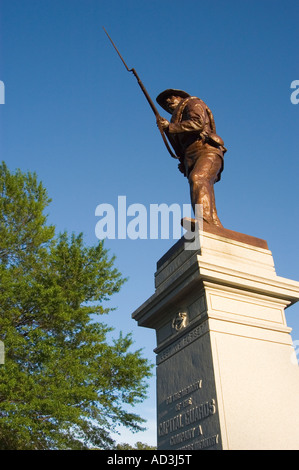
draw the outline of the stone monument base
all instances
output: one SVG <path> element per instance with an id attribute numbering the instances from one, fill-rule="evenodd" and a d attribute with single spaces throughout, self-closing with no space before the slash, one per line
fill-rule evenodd
<path id="1" fill-rule="evenodd" d="M 189 250 L 183 238 L 158 261 L 155 277 L 155 293 L 138 309 L 132 314 L 140 326 L 156 329 L 157 337 L 157 428 L 159 450 L 276 450 L 299 449 L 299 370 L 284 310 L 299 299 L 299 283 L 276 275 L 272 255 L 265 241 L 224 229 L 211 229 L 206 227 L 199 233 L 200 247 L 195 251 Z"/>

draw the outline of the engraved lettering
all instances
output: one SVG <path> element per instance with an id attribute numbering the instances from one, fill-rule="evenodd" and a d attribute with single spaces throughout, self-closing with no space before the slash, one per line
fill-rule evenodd
<path id="1" fill-rule="evenodd" d="M 196 382 L 179 391 L 168 397 L 167 396 L 166 403 L 166 404 L 170 404 L 180 399 L 186 395 L 188 395 L 202 388 L 202 380 L 200 380 Z"/>
<path id="2" fill-rule="evenodd" d="M 157 357 L 157 364 L 158 364 L 169 358 L 171 356 L 179 351 L 183 348 L 191 343 L 197 339 L 202 335 L 208 330 L 208 326 L 209 325 L 205 324 L 204 325 L 200 325 L 195 328 L 175 343 L 160 354 Z"/>
<path id="3" fill-rule="evenodd" d="M 159 428 L 158 430 L 159 436 L 167 435 L 196 422 L 206 418 L 211 415 L 216 414 L 216 403 L 214 399 L 211 400 L 189 409 L 183 414 L 179 414 L 174 417 L 164 421 L 159 424 Z"/>
<path id="4" fill-rule="evenodd" d="M 170 438 L 170 445 L 173 445 L 178 444 L 187 440 L 194 438 L 196 429 L 196 427 L 195 427 L 185 431 L 184 431 L 175 435 Z"/>
<path id="5" fill-rule="evenodd" d="M 182 402 L 176 404 L 175 409 L 177 411 L 178 411 L 182 408 L 184 408 L 188 406 L 192 405 L 192 397 L 190 397 L 188 398 Z"/>
<path id="6" fill-rule="evenodd" d="M 199 441 L 195 441 L 196 450 L 197 449 L 202 449 L 214 446 L 214 445 L 218 444 L 219 440 L 219 435 L 217 434 L 210 437 L 203 439 Z"/>
<path id="7" fill-rule="evenodd" d="M 184 427 L 184 423 L 182 419 L 184 417 L 180 414 L 171 419 L 162 422 L 159 426 L 159 436 L 168 435 L 166 434 L 171 433 L 179 429 Z"/>
<path id="8" fill-rule="evenodd" d="M 193 444 L 189 444 L 185 446 L 178 448 L 178 450 L 194 450 L 194 444 L 192 443 Z"/>

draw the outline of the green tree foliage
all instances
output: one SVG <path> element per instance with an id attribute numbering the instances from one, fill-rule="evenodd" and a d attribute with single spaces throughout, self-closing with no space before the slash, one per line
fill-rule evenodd
<path id="1" fill-rule="evenodd" d="M 146 397 L 146 378 L 150 376 L 151 367 L 140 351 L 131 352 L 132 338 L 129 334 L 108 342 L 107 334 L 112 330 L 99 320 L 100 316 L 112 310 L 104 306 L 113 294 L 118 292 L 124 281 L 101 242 L 92 248 L 84 245 L 82 234 L 69 236 L 65 233 L 56 236 L 54 227 L 46 224 L 46 216 L 44 212 L 50 201 L 44 188 L 34 174 L 18 171 L 11 173 L 3 162 L 0 166 L 0 338 L 5 344 L 5 364 L 0 366 L 0 449 L 84 449 L 95 447 L 103 449 L 113 447 L 112 432 L 119 423 L 134 431 L 142 429 L 143 419 L 126 410 Z"/>
<path id="2" fill-rule="evenodd" d="M 130 444 L 124 443 L 120 443 L 116 445 L 115 449 L 118 450 L 156 450 L 157 448 L 153 446 L 151 446 L 145 443 L 138 441 L 132 447 Z"/>

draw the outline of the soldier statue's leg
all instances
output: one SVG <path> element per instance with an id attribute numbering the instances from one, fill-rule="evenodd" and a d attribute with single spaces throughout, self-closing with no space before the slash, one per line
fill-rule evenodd
<path id="1" fill-rule="evenodd" d="M 213 224 L 220 227 L 223 227 L 222 223 L 221 223 L 217 213 L 216 207 L 215 200 L 214 185 L 212 188 L 212 212 Z"/>
<path id="2" fill-rule="evenodd" d="M 195 204 L 202 204 L 203 218 L 205 222 L 218 226 L 222 226 L 217 214 L 215 203 L 214 184 L 222 167 L 222 161 L 220 156 L 214 153 L 201 153 L 196 160 L 194 165 L 188 177 L 190 186 L 190 191 L 191 203 L 195 214 Z"/>

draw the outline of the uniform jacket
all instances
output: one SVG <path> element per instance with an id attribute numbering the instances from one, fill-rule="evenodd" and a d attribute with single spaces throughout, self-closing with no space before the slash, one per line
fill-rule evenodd
<path id="1" fill-rule="evenodd" d="M 205 103 L 200 99 L 196 97 L 189 97 L 181 101 L 181 102 L 174 111 L 166 133 L 169 140 L 181 162 L 183 162 L 186 150 L 195 142 L 199 142 L 201 145 L 197 145 L 198 153 L 198 157 L 206 153 L 214 153 L 218 155 L 223 159 L 223 155 L 226 150 L 223 146 L 212 144 L 207 137 L 211 135 L 216 135 L 216 129 L 214 119 L 211 111 Z M 222 139 L 217 136 L 219 140 L 223 143 Z"/>
<path id="2" fill-rule="evenodd" d="M 184 158 L 185 150 L 196 141 L 202 141 L 202 147 L 203 151 L 214 152 L 223 158 L 223 149 L 211 145 L 204 140 L 200 134 L 204 133 L 204 135 L 216 134 L 216 127 L 212 112 L 208 107 L 201 99 L 192 96 L 183 100 L 174 111 L 167 131 L 167 137 L 180 158 Z"/>

